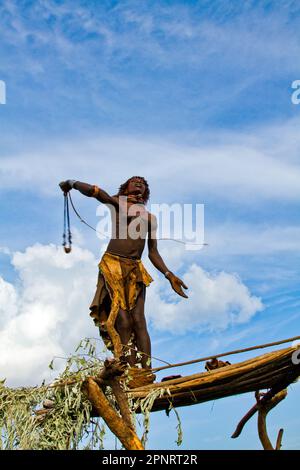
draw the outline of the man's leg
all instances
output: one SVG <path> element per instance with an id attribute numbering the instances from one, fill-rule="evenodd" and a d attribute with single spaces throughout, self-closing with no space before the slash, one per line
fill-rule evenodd
<path id="1" fill-rule="evenodd" d="M 135 333 L 136 337 L 136 345 L 139 352 L 146 353 L 142 355 L 141 362 L 143 368 L 151 368 L 151 344 L 149 335 L 147 329 L 146 319 L 145 317 L 144 310 L 146 291 L 146 287 L 143 283 L 143 287 L 138 295 L 135 307 L 132 309 L 131 313 L 133 321 L 133 329 Z"/>
<path id="2" fill-rule="evenodd" d="M 128 344 L 133 331 L 133 321 L 131 315 L 126 311 L 120 308 L 115 324 L 116 331 L 118 332 L 123 348 L 124 353 L 126 353 L 125 360 L 131 365 L 129 366 L 134 366 L 136 360 L 136 356 L 134 351 L 130 349 L 130 355 L 128 348 L 124 347 Z"/>

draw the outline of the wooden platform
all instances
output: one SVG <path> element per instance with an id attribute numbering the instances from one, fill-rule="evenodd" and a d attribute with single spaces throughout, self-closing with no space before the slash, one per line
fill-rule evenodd
<path id="1" fill-rule="evenodd" d="M 134 389 L 129 392 L 134 399 L 143 399 L 152 391 L 157 390 L 168 389 L 170 393 L 164 392 L 161 397 L 156 398 L 151 411 L 158 411 L 168 409 L 171 403 L 174 407 L 189 406 L 234 395 L 268 389 L 274 389 L 274 391 L 279 391 L 287 387 L 288 385 L 297 380 L 300 375 L 300 364 L 294 364 L 292 360 L 293 354 L 297 351 L 297 347 L 291 347 L 267 353 L 250 359 L 245 361 L 233 364 L 215 370 L 182 377 L 177 379 L 156 383 Z"/>

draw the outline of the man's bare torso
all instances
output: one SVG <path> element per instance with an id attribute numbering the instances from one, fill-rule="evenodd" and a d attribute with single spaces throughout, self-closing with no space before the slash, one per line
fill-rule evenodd
<path id="1" fill-rule="evenodd" d="M 123 256 L 135 258 L 141 258 L 145 245 L 146 237 L 151 228 L 152 214 L 148 212 L 143 204 L 139 204 L 135 202 L 124 201 L 120 200 L 118 208 L 112 207 L 111 209 L 112 231 L 112 237 L 108 245 L 107 250 L 109 252 Z"/>

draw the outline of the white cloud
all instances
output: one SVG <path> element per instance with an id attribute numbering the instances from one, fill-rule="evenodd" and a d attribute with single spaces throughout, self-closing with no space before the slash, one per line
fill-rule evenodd
<path id="1" fill-rule="evenodd" d="M 11 61 L 11 53 L 5 54 L 5 45 L 1 59 L 12 80 L 21 73 L 28 74 L 39 80 L 39 85 L 47 82 L 44 92 L 39 94 L 38 101 L 44 104 L 49 113 L 50 102 L 44 100 L 51 85 L 51 78 L 56 85 L 54 98 L 56 106 L 66 97 L 74 103 L 88 101 L 109 114 L 120 109 L 115 101 L 101 92 L 108 82 L 119 94 L 121 89 L 140 102 L 149 94 L 139 87 L 140 79 L 125 73 L 124 64 L 129 59 L 142 64 L 136 69 L 144 73 L 147 63 L 147 78 L 153 73 L 174 69 L 178 78 L 178 67 L 191 70 L 188 76 L 194 73 L 195 93 L 182 95 L 182 87 L 179 83 L 160 80 L 155 96 L 164 96 L 173 92 L 178 105 L 183 99 L 184 109 L 198 105 L 197 117 L 205 120 L 214 115 L 219 115 L 220 109 L 232 110 L 232 104 L 245 98 L 247 93 L 257 89 L 257 83 L 268 88 L 271 76 L 275 82 L 279 78 L 283 80 L 298 73 L 299 39 L 299 29 L 296 21 L 289 21 L 294 13 L 292 8 L 279 7 L 266 13 L 259 5 L 255 7 L 243 5 L 227 9 L 221 6 L 211 12 L 209 3 L 203 9 L 190 5 L 144 5 L 140 2 L 122 2 L 109 8 L 103 1 L 94 8 L 75 1 L 66 1 L 59 5 L 52 1 L 36 1 L 20 8 L 18 1 L 1 1 L 0 14 L 5 19 L 1 31 L 1 43 L 13 48 L 16 60 Z M 68 73 L 82 71 L 82 100 L 77 96 L 78 82 L 74 81 L 76 89 L 70 83 L 65 88 L 65 75 L 59 76 L 63 66 Z M 37 100 L 31 89 L 27 88 L 27 92 L 32 100 Z M 184 87 L 189 90 L 190 82 Z M 47 44 L 51 44 L 51 54 Z M 219 66 L 216 75 L 216 62 Z M 25 99 L 21 93 L 19 99 Z"/>
<path id="2" fill-rule="evenodd" d="M 215 331 L 225 329 L 230 326 L 247 322 L 259 311 L 263 308 L 261 300 L 255 296 L 252 296 L 248 289 L 236 275 L 224 272 L 214 274 L 206 272 L 194 262 L 181 278 L 188 287 L 187 291 L 183 289 L 189 296 L 188 300 L 179 296 L 171 290 L 171 286 L 162 284 L 154 274 L 156 281 L 148 295 L 147 313 L 155 329 L 181 334 L 189 331 L 200 333 L 204 331 Z"/>
<path id="3" fill-rule="evenodd" d="M 71 255 L 65 255 L 59 246 L 37 244 L 28 248 L 23 252 L 15 252 L 12 256 L 12 263 L 18 275 L 17 283 L 11 284 L 0 277 L 0 316 L 1 320 L 0 343 L 0 375 L 7 378 L 9 385 L 39 384 L 43 378 L 49 379 L 51 375 L 48 366 L 53 356 L 65 356 L 72 352 L 82 338 L 88 336 L 99 336 L 89 315 L 89 306 L 96 286 L 97 260 L 90 251 L 81 247 L 74 247 Z M 189 299 L 181 299 L 170 289 L 166 294 L 166 280 L 158 279 L 158 272 L 150 265 L 148 269 L 156 280 L 148 290 L 146 308 L 148 317 L 156 329 L 177 333 L 188 331 L 219 330 L 234 324 L 248 322 L 256 312 L 262 308 L 260 300 L 252 296 L 246 287 L 236 276 L 228 273 L 210 274 L 193 263 L 182 278 L 189 287 Z M 174 265 L 174 270 L 181 266 L 181 261 L 177 254 L 177 261 Z M 147 268 L 150 262 L 145 260 Z"/>
<path id="4" fill-rule="evenodd" d="M 72 34 L 75 30 L 85 41 L 87 33 L 94 35 L 89 40 L 89 49 L 93 50 L 101 45 L 104 59 L 117 60 L 115 56 L 123 58 L 134 53 L 168 67 L 172 62 L 215 67 L 216 57 L 230 65 L 234 57 L 236 67 L 257 74 L 257 65 L 260 64 L 259 77 L 271 66 L 275 74 L 281 72 L 284 66 L 297 71 L 297 65 L 294 60 L 299 52 L 298 31 L 296 23 L 287 22 L 292 9 L 283 7 L 267 13 L 258 5 L 253 9 L 245 7 L 232 9 L 232 16 L 228 15 L 227 8 L 220 7 L 211 14 L 208 5 L 204 6 L 208 16 L 189 5 L 180 5 L 168 6 L 157 4 L 150 7 L 139 2 L 121 2 L 108 11 L 105 5 L 100 5 L 96 10 L 68 0 L 59 6 L 56 2 L 43 0 L 21 9 L 16 1 L 3 1 L 0 10 L 2 14 L 6 13 L 6 22 L 3 28 L 6 40 L 14 44 L 22 44 L 30 37 L 34 37 L 39 46 L 51 42 L 57 53 L 68 59 L 75 53 L 77 60 L 81 60 L 76 49 L 82 50 L 81 45 L 74 42 Z M 36 27 L 37 18 L 44 28 Z M 55 22 L 49 28 L 49 20 L 54 18 Z"/>
<path id="5" fill-rule="evenodd" d="M 147 178 L 156 202 L 174 201 L 178 202 L 187 197 L 202 199 L 216 198 L 243 204 L 251 204 L 256 201 L 297 201 L 300 196 L 300 166 L 295 157 L 300 143 L 296 137 L 294 153 L 291 149 L 291 135 L 295 130 L 295 120 L 290 123 L 266 128 L 268 139 L 264 136 L 263 128 L 247 133 L 222 133 L 215 142 L 209 141 L 212 137 L 211 133 L 200 143 L 189 144 L 157 138 L 114 136 L 109 135 L 93 138 L 52 143 L 40 148 L 1 157 L 0 183 L 3 188 L 14 188 L 21 183 L 24 188 L 31 188 L 33 183 L 35 188 L 52 195 L 59 192 L 58 184 L 59 180 L 71 178 L 98 184 L 109 192 L 115 192 L 123 181 L 132 175 L 141 174 Z M 272 136 L 276 137 L 276 147 L 273 143 Z M 81 165 L 83 154 L 85 165 Z"/>
<path id="6" fill-rule="evenodd" d="M 4 280 L 0 276 L 0 309 L 1 313 L 0 318 L 0 327 L 2 328 L 7 322 L 10 318 L 14 317 L 17 313 L 17 294 L 14 286 Z"/>
<path id="7" fill-rule="evenodd" d="M 246 255 L 267 255 L 277 253 L 286 253 L 290 252 L 295 254 L 299 252 L 300 226 L 292 225 L 261 224 L 253 224 L 238 222 L 230 222 L 207 227 L 205 233 L 205 240 L 209 243 L 209 247 L 200 254 L 205 257 L 215 256 Z"/>
<path id="8" fill-rule="evenodd" d="M 0 246 L 0 253 L 7 255 L 10 255 L 11 253 L 9 249 L 10 248 Z"/>
<path id="9" fill-rule="evenodd" d="M 88 306 L 95 288 L 97 271 L 96 261 L 92 253 L 79 247 L 74 248 L 71 255 L 65 255 L 61 248 L 54 245 L 43 245 L 37 244 L 28 248 L 23 252 L 15 252 L 12 258 L 12 263 L 19 276 L 18 281 L 14 286 L 0 278 L 0 309 L 1 313 L 0 350 L 0 371 L 1 377 L 6 377 L 11 384 L 25 385 L 29 383 L 39 383 L 42 379 L 50 376 L 48 365 L 54 355 L 65 356 L 72 352 L 82 337 L 95 335 L 95 329 L 92 321 L 89 316 Z"/>

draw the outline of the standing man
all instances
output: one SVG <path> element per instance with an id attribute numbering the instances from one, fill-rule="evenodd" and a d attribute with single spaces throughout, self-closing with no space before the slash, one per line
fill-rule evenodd
<path id="1" fill-rule="evenodd" d="M 59 184 L 64 193 L 74 189 L 89 197 L 93 197 L 110 208 L 112 220 L 112 236 L 107 248 L 100 261 L 97 288 L 92 302 L 90 306 L 91 316 L 96 324 L 105 343 L 113 352 L 117 360 L 126 356 L 126 360 L 132 368 L 137 362 L 136 352 L 142 353 L 141 364 L 144 369 L 151 368 L 151 344 L 146 322 L 144 311 L 146 288 L 153 280 L 142 263 L 141 258 L 145 245 L 146 236 L 148 235 L 148 255 L 151 262 L 169 281 L 173 290 L 179 295 L 188 298 L 181 287 L 187 288 L 183 281 L 169 270 L 158 252 L 156 236 L 157 228 L 157 220 L 154 214 L 147 211 L 145 206 L 149 198 L 150 192 L 148 184 L 144 177 L 133 176 L 120 186 L 118 193 L 112 196 L 98 186 L 72 180 L 63 181 Z M 135 348 L 129 347 L 132 340 Z"/>

